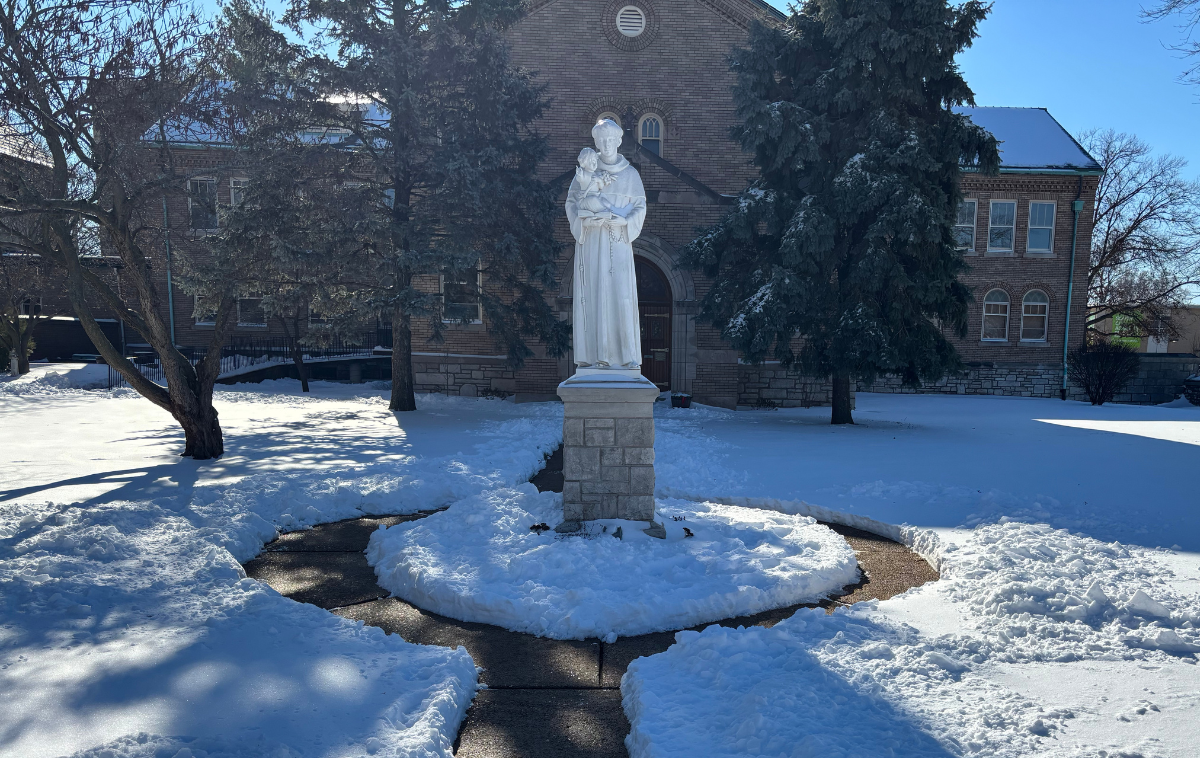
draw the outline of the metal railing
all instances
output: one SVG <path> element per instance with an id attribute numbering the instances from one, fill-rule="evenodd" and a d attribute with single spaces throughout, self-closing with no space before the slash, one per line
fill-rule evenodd
<path id="1" fill-rule="evenodd" d="M 234 335 L 221 349 L 219 377 L 225 377 L 255 366 L 284 365 L 293 363 L 290 343 L 280 337 L 249 337 Z M 377 347 L 391 349 L 391 330 L 382 328 L 363 332 L 358 340 L 346 341 L 336 337 L 321 347 L 302 345 L 304 362 L 335 359 L 372 356 Z M 143 376 L 153 382 L 165 386 L 165 372 L 157 355 L 148 353 L 132 356 L 132 360 Z M 205 346 L 179 346 L 179 351 L 195 366 L 208 354 Z M 108 388 L 129 386 L 124 376 L 110 365 L 108 369 Z"/>

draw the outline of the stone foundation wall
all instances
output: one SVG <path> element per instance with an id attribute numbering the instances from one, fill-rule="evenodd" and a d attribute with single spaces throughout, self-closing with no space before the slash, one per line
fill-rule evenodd
<path id="1" fill-rule="evenodd" d="M 435 393 L 461 395 L 471 397 L 490 394 L 510 395 L 517 391 L 517 382 L 514 371 L 506 365 L 504 360 L 487 357 L 430 357 L 413 355 L 415 391 L 419 393 Z"/>
<path id="2" fill-rule="evenodd" d="M 1061 398 L 1062 364 L 985 364 L 969 364 L 965 372 L 919 388 L 903 387 L 898 377 L 881 377 L 871 384 L 858 382 L 857 391 L 870 392 L 916 394 L 973 394 Z M 1143 354 L 1138 375 L 1114 398 L 1114 402 L 1132 404 L 1156 404 L 1168 402 L 1182 395 L 1184 379 L 1200 370 L 1200 357 L 1188 354 Z M 1068 383 L 1068 400 L 1088 401 L 1086 395 L 1074 384 Z"/>
<path id="3" fill-rule="evenodd" d="M 1114 402 L 1134 404 L 1157 404 L 1170 402 L 1184 393 L 1183 383 L 1187 377 L 1200 371 L 1200 357 L 1189 354 L 1143 354 L 1141 360 L 1138 375 L 1119 393 L 1114 398 Z"/>
<path id="4" fill-rule="evenodd" d="M 858 391 L 867 392 L 909 394 L 969 394 L 1036 397 L 1060 397 L 1062 374 L 1062 364 L 999 364 L 981 363 L 968 365 L 968 369 L 960 374 L 945 377 L 939 381 L 916 388 L 903 386 L 899 377 L 891 376 L 879 377 L 872 383 L 857 382 Z M 1078 389 L 1072 386 L 1068 388 L 1070 399 L 1086 399 Z"/>
<path id="5" fill-rule="evenodd" d="M 828 406 L 832 405 L 832 387 L 829 378 L 805 376 L 773 364 L 753 365 L 738 365 L 738 388 L 737 407 L 755 407 L 769 404 L 778 407 L 805 407 Z"/>

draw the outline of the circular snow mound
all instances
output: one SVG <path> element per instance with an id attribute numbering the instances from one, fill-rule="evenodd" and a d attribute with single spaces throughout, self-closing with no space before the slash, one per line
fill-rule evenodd
<path id="1" fill-rule="evenodd" d="M 488 491 L 421 520 L 399 524 L 373 533 L 367 553 L 383 588 L 424 609 L 459 620 L 488 623 L 513 630 L 556 639 L 614 638 L 677 629 L 800 603 L 815 602 L 859 580 L 853 551 L 842 537 L 808 517 L 736 506 L 678 500 L 657 501 L 657 517 L 668 531 L 665 541 L 644 535 L 645 522 L 609 520 L 587 523 L 585 534 L 567 536 L 533 526 L 558 524 L 561 520 L 561 495 L 537 492 L 530 484 L 515 488 Z"/>

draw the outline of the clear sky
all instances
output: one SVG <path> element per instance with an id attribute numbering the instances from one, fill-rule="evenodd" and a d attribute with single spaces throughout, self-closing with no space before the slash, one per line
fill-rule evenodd
<path id="1" fill-rule="evenodd" d="M 991 15 L 981 24 L 979 40 L 959 60 L 979 105 L 1045 107 L 1073 135 L 1090 128 L 1110 128 L 1138 135 L 1156 149 L 1188 158 L 1187 176 L 1200 177 L 1200 87 L 1181 84 L 1177 79 L 1187 64 L 1169 47 L 1183 36 L 1171 21 L 1143 23 L 1139 17 L 1142 6 L 1151 7 L 1155 0 L 1140 3 L 1135 0 L 995 0 Z M 768 0 L 781 9 L 786 9 L 786 1 Z"/>

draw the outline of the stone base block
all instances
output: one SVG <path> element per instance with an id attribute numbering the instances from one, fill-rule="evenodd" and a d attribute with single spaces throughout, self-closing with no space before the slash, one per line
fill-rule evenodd
<path id="1" fill-rule="evenodd" d="M 659 393 L 658 388 L 642 376 L 620 370 L 602 371 L 580 372 L 559 385 L 558 392 L 564 403 L 564 520 L 571 521 L 613 518 L 651 521 L 654 516 L 654 436 L 653 405 Z"/>

